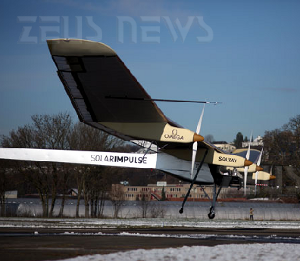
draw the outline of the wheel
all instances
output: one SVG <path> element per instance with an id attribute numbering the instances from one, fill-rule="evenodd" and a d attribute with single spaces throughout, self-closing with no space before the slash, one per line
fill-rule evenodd
<path id="1" fill-rule="evenodd" d="M 208 215 L 209 219 L 214 219 L 215 215 L 214 213 L 209 213 Z"/>
<path id="2" fill-rule="evenodd" d="M 210 211 L 208 215 L 209 219 L 214 219 L 215 215 L 214 207 L 212 206 L 210 209 Z"/>

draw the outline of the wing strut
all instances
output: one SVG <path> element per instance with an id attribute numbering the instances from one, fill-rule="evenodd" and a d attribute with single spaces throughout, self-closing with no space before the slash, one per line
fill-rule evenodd
<path id="1" fill-rule="evenodd" d="M 184 201 L 183 201 L 181 209 L 179 211 L 180 215 L 181 214 L 183 213 L 183 209 L 186 201 L 190 194 L 190 192 L 196 180 L 201 168 L 208 153 L 208 149 L 206 149 L 205 153 L 201 162 L 197 169 L 197 171 L 192 181 L 188 191 L 186 195 L 185 196 Z"/>
<path id="2" fill-rule="evenodd" d="M 153 141 L 151 141 L 150 145 L 146 150 L 143 157 L 144 158 L 147 154 L 151 148 L 151 147 L 153 143 Z"/>
<path id="3" fill-rule="evenodd" d="M 215 182 L 214 187 L 213 198 L 212 202 L 212 206 L 210 207 L 210 211 L 208 215 L 209 219 L 214 219 L 215 215 L 215 205 L 220 192 L 222 188 L 222 183 L 219 187 L 218 192 L 217 189 L 217 185 Z"/>

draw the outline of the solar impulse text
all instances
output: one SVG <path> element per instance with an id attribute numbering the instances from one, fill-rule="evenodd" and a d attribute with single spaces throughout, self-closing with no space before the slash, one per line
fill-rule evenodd
<path id="1" fill-rule="evenodd" d="M 139 156 L 127 156 L 109 155 L 91 155 L 91 161 L 94 162 L 108 162 L 119 163 L 119 162 L 123 163 L 142 164 L 147 164 L 147 157 Z"/>

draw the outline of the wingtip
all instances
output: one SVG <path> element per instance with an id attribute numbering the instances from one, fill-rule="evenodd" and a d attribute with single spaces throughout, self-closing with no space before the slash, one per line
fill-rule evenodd
<path id="1" fill-rule="evenodd" d="M 116 56 L 116 52 L 109 46 L 103 43 L 82 39 L 73 39 L 62 38 L 58 39 L 55 39 L 47 40 L 48 47 L 52 56 L 54 55 L 61 56 L 76 56 L 97 55 L 112 56 Z"/>

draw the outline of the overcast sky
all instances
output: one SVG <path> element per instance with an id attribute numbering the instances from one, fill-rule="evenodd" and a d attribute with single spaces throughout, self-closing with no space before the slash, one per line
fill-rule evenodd
<path id="1" fill-rule="evenodd" d="M 232 141 L 238 131 L 249 137 L 252 129 L 254 136 L 263 135 L 265 131 L 279 128 L 293 117 L 300 114 L 300 51 L 300 1 L 237 1 L 189 1 L 169 0 L 165 1 L 111 0 L 104 1 L 50 0 L 35 1 L 31 0 L 1 0 L 0 5 L 1 22 L 0 75 L 0 134 L 6 135 L 13 129 L 31 122 L 31 114 L 54 114 L 69 111 L 77 121 L 76 114 L 56 73 L 56 68 L 49 53 L 45 40 L 55 38 L 80 38 L 104 42 L 114 49 L 140 83 L 153 98 L 219 101 L 223 104 L 206 106 L 204 118 L 201 131 L 202 135 L 212 134 L 215 140 Z M 163 112 L 172 120 L 191 130 L 195 130 L 203 105 L 157 103 Z"/>

